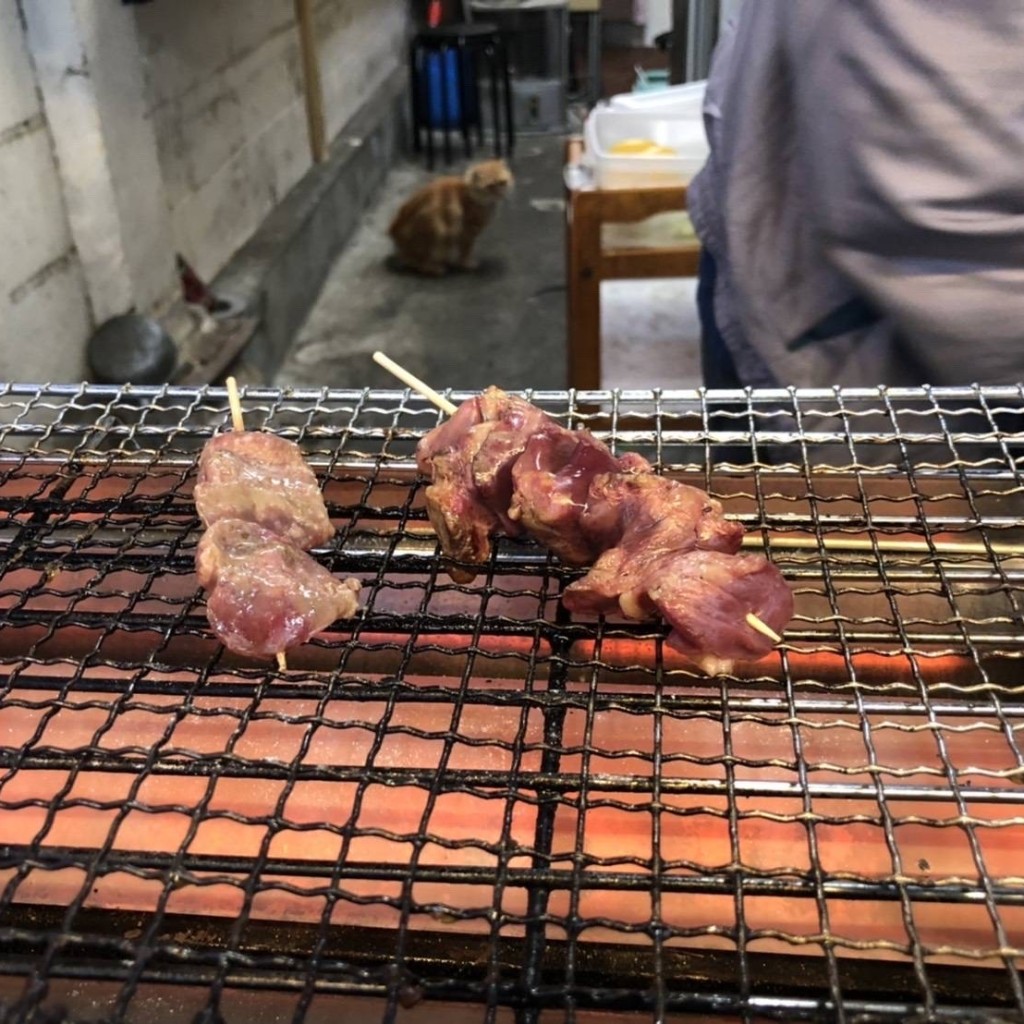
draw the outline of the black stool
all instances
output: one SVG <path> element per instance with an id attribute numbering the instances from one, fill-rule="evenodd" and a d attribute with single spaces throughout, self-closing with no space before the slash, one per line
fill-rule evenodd
<path id="1" fill-rule="evenodd" d="M 410 60 L 414 145 L 416 153 L 422 152 L 425 132 L 428 168 L 433 169 L 435 119 L 442 130 L 445 161 L 450 164 L 452 157 L 450 129 L 457 128 L 462 135 L 466 158 L 472 157 L 471 129 L 475 128 L 479 144 L 484 144 L 480 81 L 482 66 L 487 64 L 495 157 L 502 157 L 501 115 L 504 115 L 505 140 L 504 155 L 510 156 L 514 147 L 514 131 L 510 77 L 506 50 L 498 27 L 488 22 L 450 24 L 418 32 L 411 45 Z M 439 97 L 439 111 L 432 109 L 432 100 Z M 435 74 L 437 87 L 435 95 L 432 87 Z"/>

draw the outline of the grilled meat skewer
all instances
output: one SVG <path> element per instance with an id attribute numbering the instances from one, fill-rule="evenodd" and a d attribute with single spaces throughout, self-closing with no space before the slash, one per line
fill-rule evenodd
<path id="1" fill-rule="evenodd" d="M 197 511 L 207 529 L 196 550 L 196 570 L 199 581 L 207 591 L 207 614 L 212 629 L 228 648 L 245 656 L 276 656 L 281 670 L 287 668 L 285 653 L 340 618 L 350 618 L 357 611 L 358 580 L 338 580 L 305 552 L 328 542 L 335 533 L 315 476 L 297 445 L 268 432 L 245 431 L 234 380 L 227 380 L 234 430 L 214 436 L 201 452 L 194 495 Z"/>
<path id="2" fill-rule="evenodd" d="M 617 457 L 587 430 L 569 431 L 528 402 L 492 387 L 461 405 L 449 419 L 419 441 L 417 467 L 433 481 L 426 491 L 427 509 L 446 557 L 464 563 L 483 564 L 491 553 L 491 536 L 499 530 L 513 537 L 529 534 L 570 565 L 593 565 L 587 575 L 569 586 L 562 599 L 571 611 L 624 615 L 639 621 L 659 614 L 672 628 L 668 643 L 709 668 L 722 669 L 732 661 L 761 657 L 771 650 L 793 611 L 793 595 L 775 566 L 760 555 L 738 555 L 744 530 L 723 517 L 721 504 L 694 487 L 655 475 L 646 460 L 636 454 Z M 456 579 L 473 578 L 462 566 L 449 570 Z"/>

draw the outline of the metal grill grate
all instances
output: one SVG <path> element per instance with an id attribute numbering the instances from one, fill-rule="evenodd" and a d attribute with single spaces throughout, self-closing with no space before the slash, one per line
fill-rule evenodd
<path id="1" fill-rule="evenodd" d="M 476 583 L 457 586 L 441 572 L 410 453 L 439 413 L 404 391 L 247 392 L 246 421 L 300 442 L 322 480 L 338 538 L 315 555 L 337 573 L 362 577 L 364 612 L 290 655 L 288 673 L 227 654 L 209 634 L 191 564 L 199 528 L 190 494 L 197 450 L 229 418 L 223 391 L 7 386 L 0 390 L 0 1000 L 4 1019 L 158 1020 L 167 1006 L 205 1021 L 251 1017 L 253 990 L 284 1019 L 392 1019 L 413 1003 L 456 1020 L 589 1021 L 598 1010 L 641 1021 L 688 1013 L 754 1020 L 1017 1020 L 1024 1014 L 1024 872 L 1016 853 L 1024 841 L 1024 678 L 1024 499 L 1021 389 L 539 394 L 527 396 L 571 425 L 589 424 L 619 449 L 642 450 L 663 470 L 713 491 L 794 584 L 798 612 L 778 653 L 729 677 L 708 679 L 663 648 L 661 627 L 568 617 L 557 598 L 574 574 L 532 546 L 504 542 Z"/>

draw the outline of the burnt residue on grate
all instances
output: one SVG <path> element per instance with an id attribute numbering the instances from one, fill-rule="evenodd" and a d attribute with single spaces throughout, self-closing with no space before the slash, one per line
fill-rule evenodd
<path id="1" fill-rule="evenodd" d="M 730 676 L 710 679 L 664 648 L 661 626 L 569 617 L 558 596 L 575 574 L 534 546 L 504 542 L 473 585 L 453 584 L 439 564 L 411 454 L 440 414 L 406 391 L 248 391 L 246 423 L 298 441 L 319 475 L 338 536 L 315 556 L 336 573 L 363 580 L 363 611 L 290 654 L 288 672 L 226 653 L 209 631 L 192 566 L 199 527 L 190 493 L 199 449 L 229 418 L 223 390 L 4 386 L 0 403 L 0 1019 L 160 1019 L 154 992 L 197 1020 L 236 1019 L 250 996 L 277 1000 L 283 1020 L 321 1019 L 317 1013 L 450 1013 L 476 1020 L 585 1020 L 593 1009 L 651 1021 L 676 1013 L 793 1020 L 1014 1020 L 1024 1014 L 1020 969 L 1024 948 L 1024 764 L 1019 733 L 1024 725 L 1024 495 L 1020 389 L 535 394 L 529 397 L 569 425 L 589 425 L 620 450 L 642 450 L 660 470 L 711 490 L 794 586 L 798 610 L 777 653 Z"/>

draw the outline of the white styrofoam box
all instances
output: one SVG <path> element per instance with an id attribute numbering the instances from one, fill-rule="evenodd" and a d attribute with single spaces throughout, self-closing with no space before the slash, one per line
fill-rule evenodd
<path id="1" fill-rule="evenodd" d="M 609 104 L 613 109 L 628 110 L 640 112 L 652 112 L 656 111 L 674 116 L 701 118 L 707 82 L 702 80 L 698 81 L 656 90 L 618 94 L 610 99 Z"/>
<path id="2" fill-rule="evenodd" d="M 706 161 L 709 151 L 702 121 L 698 118 L 668 116 L 658 112 L 623 111 L 608 107 L 597 107 L 589 114 L 585 127 L 585 158 L 592 170 L 597 187 L 605 189 L 620 189 L 685 185 L 696 175 Z M 635 138 L 647 139 L 676 151 L 672 156 L 615 155 L 611 150 L 618 142 Z"/>

